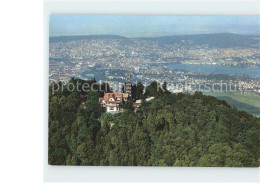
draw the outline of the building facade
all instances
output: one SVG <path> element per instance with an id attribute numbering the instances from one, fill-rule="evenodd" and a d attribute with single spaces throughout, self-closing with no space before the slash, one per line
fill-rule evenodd
<path id="1" fill-rule="evenodd" d="M 124 102 L 128 100 L 129 96 L 128 93 L 105 93 L 104 97 L 100 97 L 99 100 L 99 101 L 101 104 L 106 110 L 106 112 L 111 113 L 115 113 L 122 112 L 123 110 L 122 105 L 123 107 Z"/>
<path id="2" fill-rule="evenodd" d="M 131 81 L 131 76 L 130 74 L 126 74 L 125 92 L 126 93 L 119 93 L 121 92 L 115 93 L 105 93 L 104 96 L 99 98 L 99 101 L 101 104 L 106 110 L 106 112 L 114 114 L 113 113 L 123 112 L 123 105 L 127 100 L 131 98 L 132 94 L 131 89 L 132 88 Z"/>

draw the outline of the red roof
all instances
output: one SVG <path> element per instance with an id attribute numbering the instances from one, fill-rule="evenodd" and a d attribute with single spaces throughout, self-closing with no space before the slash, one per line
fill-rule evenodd
<path id="1" fill-rule="evenodd" d="M 100 102 L 104 100 L 105 102 L 110 103 L 121 103 L 123 100 L 123 94 L 121 93 L 105 93 L 104 98 L 100 97 L 99 100 Z M 109 101 L 112 97 L 115 101 Z"/>

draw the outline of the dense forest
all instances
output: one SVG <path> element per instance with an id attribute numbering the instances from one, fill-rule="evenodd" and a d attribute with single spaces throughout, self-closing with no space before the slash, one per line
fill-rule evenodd
<path id="1" fill-rule="evenodd" d="M 105 112 L 98 101 L 98 97 L 105 95 L 99 90 L 105 88 L 104 84 L 100 87 L 96 84 L 96 91 L 86 91 L 72 90 L 56 88 L 54 93 L 50 85 L 49 98 L 49 148 L 48 156 L 49 164 L 54 165 L 125 166 L 189 166 L 220 167 L 224 166 L 231 167 L 259 167 L 260 159 L 259 139 L 260 135 L 260 119 L 248 113 L 240 111 L 229 105 L 224 101 L 211 96 L 206 96 L 199 92 L 192 94 L 176 93 L 170 93 L 167 89 L 166 82 L 159 91 L 156 82 L 152 82 L 145 90 L 144 94 L 140 92 L 144 86 L 140 83 L 132 88 L 134 97 L 143 100 L 142 104 L 138 110 L 134 112 L 131 99 L 124 104 L 124 111 L 120 113 L 112 115 Z M 85 83 L 94 84 L 96 80 L 87 81 L 76 79 L 71 79 L 69 83 L 81 82 L 80 87 Z M 148 102 L 143 99 L 150 96 L 154 96 L 156 98 Z M 81 102 L 85 102 L 85 107 L 81 107 Z M 62 87 L 62 82 L 58 84 Z"/>

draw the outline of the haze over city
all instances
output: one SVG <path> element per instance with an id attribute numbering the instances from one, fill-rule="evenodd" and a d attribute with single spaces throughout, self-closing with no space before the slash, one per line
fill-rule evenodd
<path id="1" fill-rule="evenodd" d="M 175 35 L 207 34 L 212 33 L 233 33 L 237 34 L 260 35 L 260 21 L 259 17 L 245 16 L 173 16 L 152 16 L 112 15 L 51 15 L 50 20 L 50 37 L 60 36 L 83 35 L 118 35 L 128 37 L 153 37 Z"/>

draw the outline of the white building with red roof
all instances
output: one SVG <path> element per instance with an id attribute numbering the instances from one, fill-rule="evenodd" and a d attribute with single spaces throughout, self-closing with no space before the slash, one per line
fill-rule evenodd
<path id="1" fill-rule="evenodd" d="M 106 110 L 106 112 L 111 113 L 116 113 L 124 111 L 122 107 L 124 102 L 127 101 L 129 96 L 128 93 L 105 93 L 104 97 L 100 97 L 99 100 L 99 101 L 101 104 Z"/>

